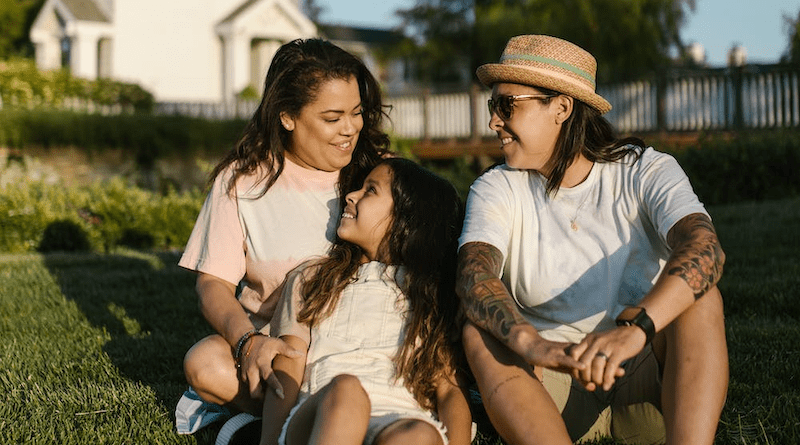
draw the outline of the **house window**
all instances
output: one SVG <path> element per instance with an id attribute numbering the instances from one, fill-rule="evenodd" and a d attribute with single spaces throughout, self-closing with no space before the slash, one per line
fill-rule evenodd
<path id="1" fill-rule="evenodd" d="M 71 67 L 71 61 L 72 43 L 66 32 L 66 22 L 59 12 L 55 10 L 55 15 L 58 25 L 60 38 L 59 42 L 60 52 L 61 54 L 60 67 L 70 69 Z"/>
<path id="2" fill-rule="evenodd" d="M 65 36 L 60 39 L 61 61 L 61 67 L 69 69 L 71 66 L 71 56 L 72 46 L 71 39 Z"/>

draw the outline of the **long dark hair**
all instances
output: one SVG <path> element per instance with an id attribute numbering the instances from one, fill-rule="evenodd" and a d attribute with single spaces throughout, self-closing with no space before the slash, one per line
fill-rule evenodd
<path id="1" fill-rule="evenodd" d="M 392 223 L 382 243 L 382 251 L 387 253 L 386 263 L 405 266 L 405 279 L 397 280 L 409 303 L 409 312 L 403 344 L 395 359 L 397 374 L 422 406 L 431 409 L 435 407 L 436 382 L 441 378 L 446 378 L 446 368 L 456 369 L 460 360 L 458 349 L 460 330 L 458 303 L 455 293 L 455 277 L 457 242 L 463 220 L 463 206 L 457 192 L 451 183 L 407 159 L 391 158 L 381 162 L 389 167 L 392 175 L 391 192 L 393 200 Z M 328 256 L 317 263 L 313 273 L 303 285 L 304 305 L 298 316 L 299 321 L 313 325 L 330 315 L 336 306 L 341 292 L 352 280 L 361 262 L 362 248 L 337 238 Z"/>
<path id="2" fill-rule="evenodd" d="M 362 61 L 346 51 L 327 41 L 319 39 L 298 39 L 282 45 L 274 56 L 266 75 L 264 92 L 259 106 L 246 126 L 241 137 L 235 146 L 211 172 L 210 182 L 231 165 L 234 173 L 226 186 L 231 194 L 239 177 L 257 172 L 260 166 L 265 166 L 261 196 L 273 185 L 283 170 L 285 162 L 285 152 L 290 143 L 290 133 L 281 126 L 280 116 L 283 111 L 296 117 L 304 107 L 315 100 L 321 86 L 329 80 L 355 78 L 358 82 L 363 111 L 363 126 L 350 163 L 339 172 L 339 194 L 360 183 L 373 166 L 388 152 L 389 136 L 380 129 L 385 115 L 379 85 Z"/>
<path id="3" fill-rule="evenodd" d="M 555 149 L 548 163 L 550 175 L 547 179 L 546 190 L 549 196 L 555 195 L 568 167 L 572 164 L 576 156 L 580 153 L 593 162 L 617 162 L 629 153 L 635 153 L 637 160 L 645 144 L 642 139 L 635 137 L 619 138 L 611 124 L 594 108 L 577 99 L 573 99 L 573 108 L 572 113 L 563 124 L 559 135 L 557 139 Z M 559 92 L 539 87 L 534 87 L 546 95 L 559 96 Z"/>

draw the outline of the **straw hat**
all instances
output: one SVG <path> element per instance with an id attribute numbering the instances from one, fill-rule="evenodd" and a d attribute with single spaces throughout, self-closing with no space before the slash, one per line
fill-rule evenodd
<path id="1" fill-rule="evenodd" d="M 558 38 L 544 35 L 521 35 L 510 39 L 498 63 L 486 64 L 479 67 L 476 73 L 480 81 L 488 87 L 500 82 L 520 84 L 550 89 L 573 97 L 593 107 L 602 114 L 607 112 L 612 108 L 609 102 L 595 92 L 596 86 L 596 60 L 591 54 L 574 44 Z"/>

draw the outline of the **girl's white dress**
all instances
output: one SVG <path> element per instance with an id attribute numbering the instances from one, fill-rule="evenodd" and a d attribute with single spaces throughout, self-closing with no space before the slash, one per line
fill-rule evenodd
<path id="1" fill-rule="evenodd" d="M 409 304 L 394 279 L 404 279 L 404 268 L 370 261 L 360 266 L 355 280 L 345 288 L 332 315 L 311 328 L 297 321 L 297 314 L 302 305 L 301 287 L 304 267 L 300 267 L 287 276 L 287 281 L 271 325 L 272 336 L 287 335 L 297 336 L 309 344 L 306 368 L 297 404 L 284 425 L 280 443 L 285 443 L 286 427 L 299 406 L 338 375 L 349 374 L 357 377 L 370 397 L 371 407 L 371 419 L 365 443 L 370 444 L 382 429 L 397 420 L 407 418 L 421 419 L 434 425 L 440 432 L 445 443 L 447 443 L 444 427 L 431 412 L 423 409 L 404 385 L 402 379 L 396 379 L 393 358 L 402 345 Z"/>

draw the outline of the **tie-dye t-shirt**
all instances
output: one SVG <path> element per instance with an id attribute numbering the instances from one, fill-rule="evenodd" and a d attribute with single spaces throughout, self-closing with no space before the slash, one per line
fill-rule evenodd
<path id="1" fill-rule="evenodd" d="M 237 182 L 235 199 L 226 193 L 226 185 L 232 173 L 230 168 L 218 176 L 202 208 L 179 265 L 188 269 L 212 275 L 234 284 L 243 284 L 239 300 L 244 308 L 265 323 L 270 320 L 278 298 L 269 298 L 271 293 L 283 280 L 287 272 L 310 257 L 324 255 L 333 241 L 340 213 L 336 189 L 339 172 L 327 172 L 305 169 L 287 159 L 282 173 L 266 194 L 258 198 L 264 184 L 256 181 L 263 175 L 257 174 L 241 178 Z"/>

